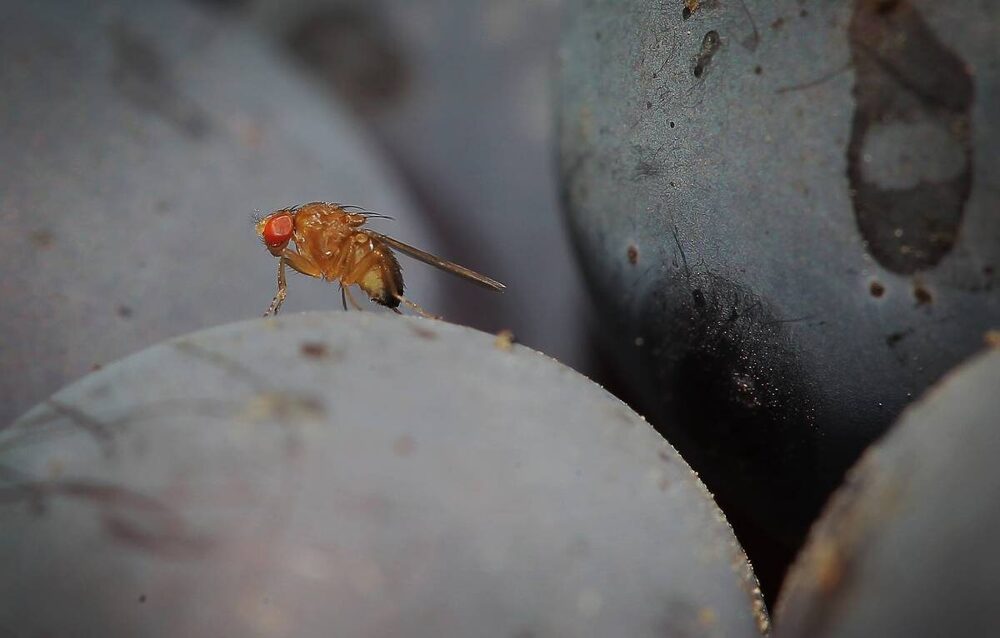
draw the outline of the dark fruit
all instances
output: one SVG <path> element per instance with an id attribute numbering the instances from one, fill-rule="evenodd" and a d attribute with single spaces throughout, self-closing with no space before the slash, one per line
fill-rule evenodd
<path id="1" fill-rule="evenodd" d="M 1000 615 L 995 604 L 1000 585 L 1000 553 L 996 541 L 1000 534 L 1000 430 L 1000 350 L 994 350 L 955 370 L 908 410 L 885 438 L 868 450 L 828 505 L 783 586 L 776 624 L 779 637 L 809 638 L 863 636 L 1000 636 Z"/>
<path id="2" fill-rule="evenodd" d="M 570 227 L 624 378 L 636 390 L 637 404 L 690 461 L 725 509 L 771 595 L 808 526 L 859 452 L 885 430 L 912 398 L 980 346 L 983 332 L 1000 322 L 1000 290 L 995 289 L 1000 250 L 1000 175 L 992 158 L 1000 144 L 1000 67 L 995 65 L 1000 6 L 994 3 L 859 0 L 853 3 L 697 2 L 685 21 L 680 3 L 589 0 L 570 13 L 562 51 L 561 160 L 564 196 Z"/>

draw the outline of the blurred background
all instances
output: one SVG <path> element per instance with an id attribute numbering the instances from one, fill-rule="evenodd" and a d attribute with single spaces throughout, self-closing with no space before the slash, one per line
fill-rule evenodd
<path id="1" fill-rule="evenodd" d="M 594 369 L 586 300 L 557 207 L 553 93 L 560 2 L 549 0 L 528 2 L 183 0 L 176 2 L 5 2 L 2 71 L 0 213 L 6 232 L 0 241 L 5 260 L 1 420 L 5 422 L 88 370 L 170 336 L 263 313 L 274 291 L 274 261 L 259 244 L 249 219 L 256 212 L 317 200 L 359 204 L 397 218 L 376 223 L 378 230 L 507 282 L 506 294 L 493 295 L 411 260 L 402 260 L 408 292 L 416 302 L 448 319 L 490 331 L 510 328 L 522 342 L 586 373 Z M 341 308 L 336 288 L 295 275 L 284 312 Z"/>
<path id="2" fill-rule="evenodd" d="M 175 335 L 261 315 L 274 293 L 275 262 L 253 234 L 252 214 L 316 200 L 357 204 L 396 218 L 373 222 L 375 229 L 504 281 L 508 291 L 499 296 L 402 257 L 408 296 L 448 320 L 493 333 L 502 329 L 606 386 L 647 418 L 699 473 L 745 546 L 770 603 L 813 521 L 850 466 L 926 388 L 993 339 L 1000 320 L 1000 207 L 998 26 L 997 3 L 902 0 L 809 1 L 471 0 L 58 0 L 30 4 L 7 0 L 0 23 L 0 300 L 0 423 L 5 423 L 91 370 Z M 336 287 L 293 274 L 282 313 L 341 308 Z"/>

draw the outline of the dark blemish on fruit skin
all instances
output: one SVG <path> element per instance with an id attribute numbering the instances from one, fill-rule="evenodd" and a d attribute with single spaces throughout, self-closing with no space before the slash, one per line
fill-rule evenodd
<path id="1" fill-rule="evenodd" d="M 886 336 L 885 340 L 888 347 L 893 348 L 903 340 L 914 332 L 914 328 L 909 328 L 905 330 L 894 332 Z"/>
<path id="2" fill-rule="evenodd" d="M 150 555 L 171 560 L 186 559 L 202 559 L 214 546 L 213 539 L 193 529 L 177 511 L 155 498 L 123 486 L 87 480 L 60 480 L 56 481 L 22 481 L 6 487 L 5 498 L 22 500 L 34 507 L 39 516 L 44 515 L 49 511 L 49 501 L 56 499 L 70 501 L 91 507 L 99 519 L 102 529 L 113 541 Z"/>
<path id="3" fill-rule="evenodd" d="M 414 325 L 410 327 L 412 331 L 417 337 L 428 340 L 435 340 L 438 336 L 436 332 L 422 326 Z"/>
<path id="4" fill-rule="evenodd" d="M 634 245 L 629 245 L 627 249 L 627 258 L 628 262 L 632 265 L 636 265 L 638 261 L 638 248 Z"/>
<path id="5" fill-rule="evenodd" d="M 116 311 L 117 315 L 125 320 L 133 316 L 133 312 L 132 308 L 126 305 L 119 305 Z"/>
<path id="6" fill-rule="evenodd" d="M 634 378 L 645 401 L 640 407 L 660 433 L 671 442 L 711 490 L 740 537 L 759 526 L 760 502 L 748 503 L 742 486 L 753 485 L 783 493 L 782 503 L 769 506 L 770 515 L 782 518 L 783 537 L 777 547 L 771 547 L 772 541 L 746 542 L 747 553 L 771 556 L 772 573 L 757 573 L 767 588 L 777 591 L 783 563 L 792 560 L 809 527 L 846 468 L 856 457 L 855 440 L 829 444 L 823 438 L 824 424 L 817 424 L 817 409 L 812 398 L 816 392 L 799 360 L 788 332 L 790 323 L 782 320 L 770 304 L 743 285 L 710 271 L 701 271 L 678 249 L 674 269 L 664 274 L 638 302 L 638 323 L 619 327 L 623 333 L 644 335 L 644 348 L 634 349 L 634 368 L 642 373 Z M 807 484 L 798 479 L 804 471 L 817 478 Z"/>
<path id="7" fill-rule="evenodd" d="M 706 303 L 704 293 L 699 289 L 693 289 L 692 292 L 692 298 L 696 307 L 700 308 L 704 308 Z"/>
<path id="8" fill-rule="evenodd" d="M 395 455 L 404 458 L 410 456 L 414 451 L 416 447 L 416 443 L 413 437 L 408 434 L 403 434 L 394 441 L 392 448 Z"/>
<path id="9" fill-rule="evenodd" d="M 871 296 L 876 298 L 880 298 L 884 295 L 885 291 L 884 285 L 877 281 L 872 281 L 870 284 L 869 289 Z"/>
<path id="10" fill-rule="evenodd" d="M 706 33 L 703 39 L 699 53 L 694 59 L 693 72 L 695 78 L 701 78 L 705 73 L 714 56 L 721 46 L 721 40 L 718 32 L 713 30 Z"/>
<path id="11" fill-rule="evenodd" d="M 910 274 L 935 267 L 954 248 L 972 186 L 973 165 L 971 112 L 974 102 L 974 86 L 968 65 L 939 40 L 910 1 L 855 0 L 848 35 L 855 78 L 854 93 L 855 106 L 847 152 L 847 172 L 856 222 L 870 253 L 880 265 L 895 273 Z M 928 149 L 920 132 L 934 131 L 941 142 Z"/>
<path id="12" fill-rule="evenodd" d="M 916 303 L 919 306 L 933 303 L 933 297 L 930 292 L 920 284 L 916 284 L 914 288 L 913 292 Z"/>
<path id="13" fill-rule="evenodd" d="M 143 594 L 138 597 L 138 602 L 141 604 L 146 602 L 147 598 L 148 597 L 144 594 Z"/>
<path id="14" fill-rule="evenodd" d="M 30 233 L 29 238 L 33 245 L 41 249 L 45 249 L 51 247 L 54 242 L 54 235 L 49 229 L 41 229 Z"/>
<path id="15" fill-rule="evenodd" d="M 302 355 L 310 358 L 319 359 L 326 358 L 329 354 L 329 350 L 326 344 L 316 341 L 311 342 L 305 342 L 301 344 L 300 349 Z"/>
<path id="16" fill-rule="evenodd" d="M 633 176 L 633 181 L 638 181 L 644 179 L 658 177 L 662 175 L 666 167 L 659 155 L 661 148 L 655 151 L 651 151 L 647 149 L 638 149 L 639 157 L 636 163 Z"/>

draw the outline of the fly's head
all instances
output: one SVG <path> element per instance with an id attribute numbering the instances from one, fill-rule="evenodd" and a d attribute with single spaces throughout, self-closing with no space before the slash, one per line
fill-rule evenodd
<path id="1" fill-rule="evenodd" d="M 282 210 L 270 214 L 261 218 L 256 221 L 256 232 L 273 256 L 280 256 L 292 238 L 294 229 L 294 218 L 291 212 Z"/>

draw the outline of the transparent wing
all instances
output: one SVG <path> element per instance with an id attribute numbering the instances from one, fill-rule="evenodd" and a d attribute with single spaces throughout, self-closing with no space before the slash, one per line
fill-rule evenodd
<path id="1" fill-rule="evenodd" d="M 453 274 L 464 278 L 485 288 L 501 292 L 505 289 L 505 285 L 493 279 L 472 270 L 411 246 L 393 238 L 371 230 L 365 230 L 368 234 L 384 242 L 393 248 L 413 258 Z"/>

